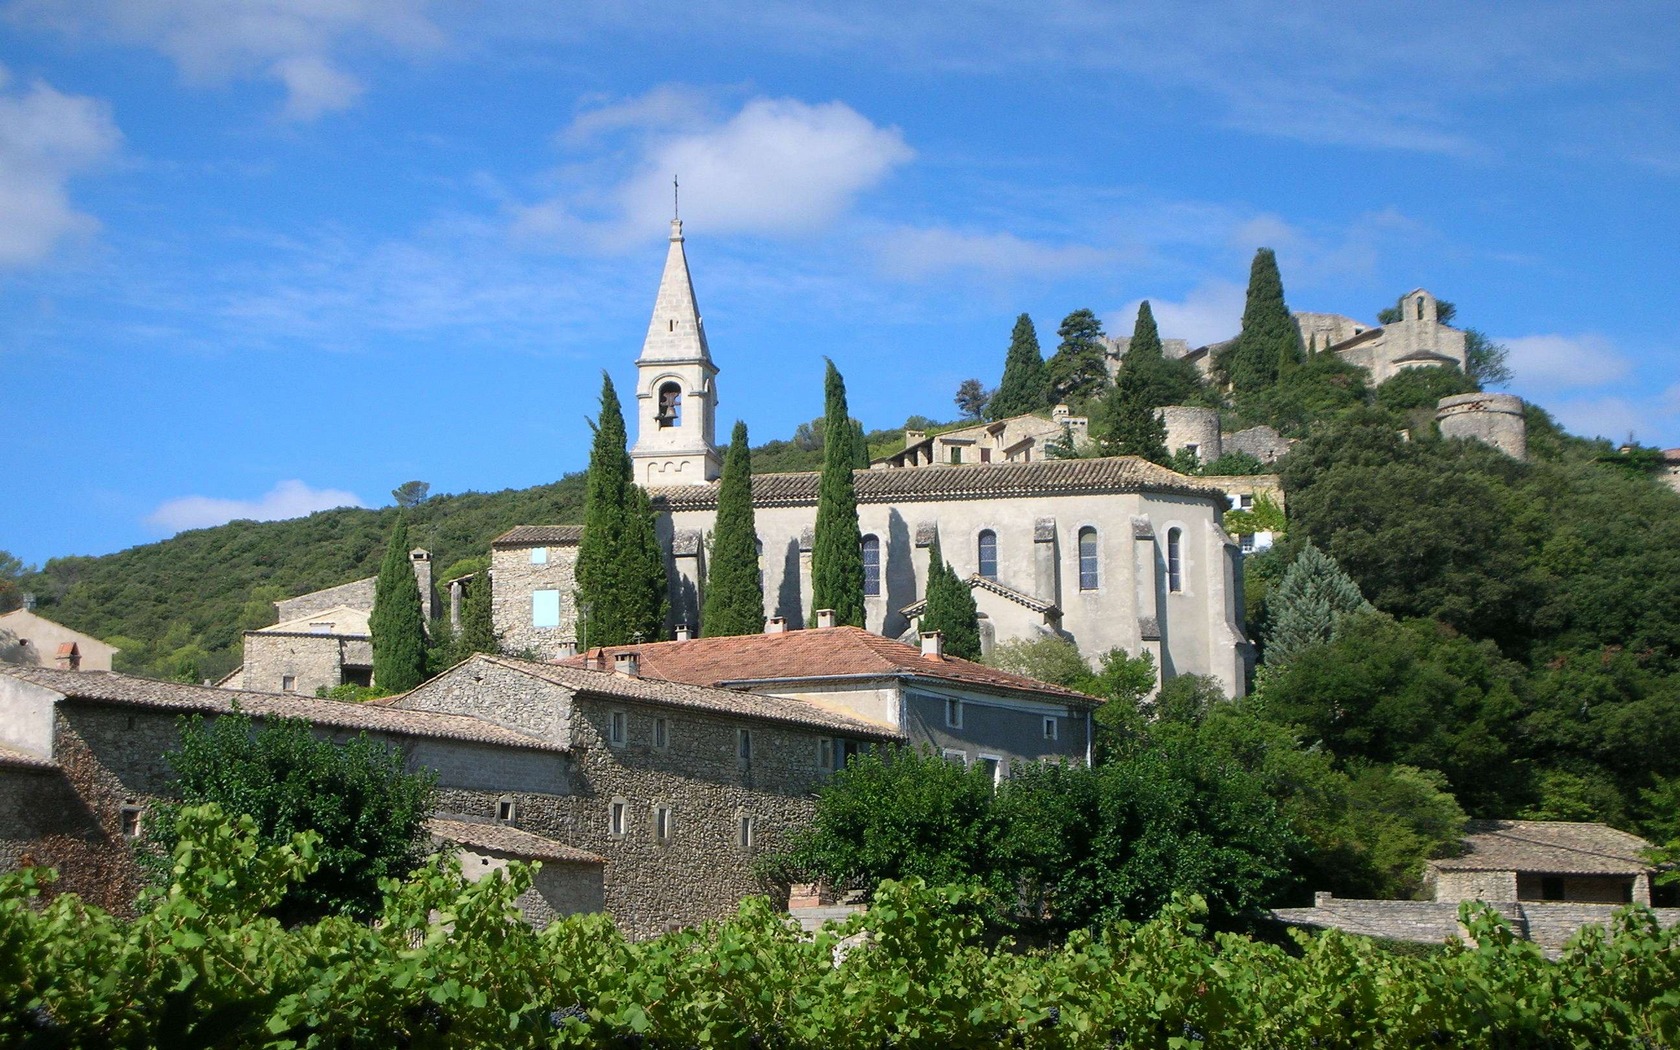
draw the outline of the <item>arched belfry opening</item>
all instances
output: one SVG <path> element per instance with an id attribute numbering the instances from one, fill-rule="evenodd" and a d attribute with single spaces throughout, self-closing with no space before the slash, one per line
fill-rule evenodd
<path id="1" fill-rule="evenodd" d="M 677 427 L 682 425 L 682 406 L 683 398 L 681 386 L 676 381 L 667 381 L 659 386 L 657 396 L 657 422 L 660 427 Z"/>

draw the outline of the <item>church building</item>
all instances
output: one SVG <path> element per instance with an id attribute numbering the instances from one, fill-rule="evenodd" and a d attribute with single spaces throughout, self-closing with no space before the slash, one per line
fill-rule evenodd
<path id="1" fill-rule="evenodd" d="M 856 471 L 868 631 L 913 639 L 929 572 L 929 550 L 937 536 L 944 556 L 972 589 L 980 611 L 983 645 L 1056 635 L 1070 640 L 1093 662 L 1112 648 L 1151 653 L 1164 679 L 1181 674 L 1212 675 L 1231 695 L 1241 694 L 1252 650 L 1242 631 L 1240 551 L 1220 523 L 1229 503 L 1222 489 L 1134 457 L 992 461 Z M 681 222 L 673 219 L 667 257 L 634 383 L 636 430 L 630 453 L 636 480 L 649 490 L 668 562 L 672 634 L 706 633 L 700 620 L 709 536 L 715 519 L 722 459 L 716 441 L 717 376 L 690 277 Z M 497 630 L 537 659 L 551 660 L 586 647 L 569 583 L 578 548 L 573 531 L 524 525 L 497 540 L 492 551 Z M 818 472 L 755 476 L 754 493 L 766 617 L 792 629 L 811 625 L 811 561 L 819 477 Z"/>

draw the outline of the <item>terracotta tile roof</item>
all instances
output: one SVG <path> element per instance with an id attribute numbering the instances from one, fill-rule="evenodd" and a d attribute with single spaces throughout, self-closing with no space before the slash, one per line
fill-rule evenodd
<path id="1" fill-rule="evenodd" d="M 492 662 L 594 698 L 680 707 L 758 719 L 809 728 L 823 729 L 876 739 L 900 739 L 902 735 L 890 727 L 823 709 L 800 701 L 682 682 L 647 670 L 645 662 L 638 678 L 572 664 L 541 663 L 505 657 L 483 655 L 473 658 Z"/>
<path id="2" fill-rule="evenodd" d="M 605 864 L 604 858 L 569 845 L 503 824 L 491 824 L 436 818 L 427 821 L 428 831 L 437 839 L 462 845 L 509 854 L 522 859 L 547 860 L 576 863 Z"/>
<path id="3" fill-rule="evenodd" d="M 920 649 L 855 627 L 837 627 L 764 634 L 658 643 L 595 650 L 562 662 L 579 668 L 603 657 L 609 666 L 615 653 L 638 650 L 642 676 L 700 685 L 867 676 L 914 676 L 958 683 L 995 692 L 1030 694 L 1033 699 L 1084 705 L 1099 705 L 1102 700 L 1065 688 L 954 657 L 935 659 L 921 655 Z"/>
<path id="4" fill-rule="evenodd" d="M 1641 855 L 1651 845 L 1646 840 L 1598 823 L 1583 823 L 1519 820 L 1478 820 L 1467 823 L 1465 840 L 1466 852 L 1460 856 L 1430 861 L 1436 869 L 1452 871 L 1511 871 L 1556 874 L 1635 874 L 1653 868 Z"/>
<path id="5" fill-rule="evenodd" d="M 854 481 L 859 504 L 917 501 L 978 500 L 1099 492 L 1117 493 L 1151 491 L 1224 498 L 1222 491 L 1137 457 L 1106 458 L 964 465 L 938 465 L 914 468 L 854 471 Z M 753 478 L 754 503 L 759 507 L 816 505 L 821 473 L 756 474 Z M 656 508 L 668 510 L 714 509 L 717 503 L 717 483 L 702 485 L 655 487 L 649 490 Z"/>
<path id="6" fill-rule="evenodd" d="M 58 769 L 58 764 L 50 758 L 46 758 L 11 748 L 5 745 L 0 745 L 0 767 L 9 767 L 30 769 L 49 770 Z"/>
<path id="7" fill-rule="evenodd" d="M 468 716 L 415 711 L 325 699 L 163 682 L 107 671 L 74 671 L 0 665 L 0 673 L 61 693 L 68 698 L 189 713 L 226 714 L 236 702 L 241 710 L 253 716 L 300 718 L 320 726 L 456 740 L 540 750 L 565 750 L 558 745 Z"/>
<path id="8" fill-rule="evenodd" d="M 576 545 L 581 539 L 582 527 L 577 525 L 519 525 L 492 540 L 491 547 L 539 545 L 559 546 Z"/>

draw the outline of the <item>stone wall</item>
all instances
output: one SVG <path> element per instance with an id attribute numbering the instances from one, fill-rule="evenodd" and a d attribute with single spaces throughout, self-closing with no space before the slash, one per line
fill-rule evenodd
<path id="1" fill-rule="evenodd" d="M 515 902 L 525 920 L 540 929 L 558 918 L 569 915 L 596 913 L 604 910 L 603 865 L 596 864 L 543 859 L 530 889 L 521 894 Z M 475 882 L 506 869 L 509 863 L 521 859 L 504 853 L 482 847 L 462 847 L 457 854 L 464 877 Z"/>
<path id="2" fill-rule="evenodd" d="M 1435 871 L 1432 878 L 1434 900 L 1455 903 L 1461 900 L 1476 899 L 1491 901 L 1514 901 L 1518 899 L 1516 873 L 1511 871 Z"/>
<path id="3" fill-rule="evenodd" d="M 1222 448 L 1225 453 L 1244 452 L 1258 459 L 1264 464 L 1273 464 L 1290 450 L 1291 442 L 1269 426 L 1262 425 L 1222 435 Z"/>
<path id="4" fill-rule="evenodd" d="M 1206 464 L 1218 459 L 1222 454 L 1222 446 L 1219 410 L 1192 406 L 1166 406 L 1155 410 L 1166 426 L 1166 445 L 1169 452 L 1176 452 L 1187 447 L 1194 446 L 1200 462 Z"/>
<path id="5" fill-rule="evenodd" d="M 369 577 L 333 587 L 274 602 L 278 612 L 278 622 L 282 623 L 340 606 L 370 611 L 373 605 L 377 577 Z"/>
<path id="6" fill-rule="evenodd" d="M 239 687 L 247 690 L 270 692 L 289 692 L 312 697 L 321 686 L 330 689 L 345 683 L 345 668 L 359 669 L 371 674 L 372 648 L 370 639 L 354 636 L 260 632 L 247 632 L 244 637 L 244 656 Z M 286 678 L 293 680 L 287 689 Z"/>
<path id="7" fill-rule="evenodd" d="M 1283 922 L 1337 929 L 1368 936 L 1421 943 L 1438 943 L 1464 934 L 1458 922 L 1459 902 L 1341 899 L 1319 892 L 1312 908 L 1275 909 L 1273 915 Z M 1553 955 L 1585 925 L 1607 926 L 1620 909 L 1618 905 L 1504 901 L 1486 903 L 1506 920 L 1519 936 L 1531 940 Z M 1650 909 L 1662 926 L 1680 924 L 1680 909 Z"/>
<path id="8" fill-rule="evenodd" d="M 533 659 L 550 660 L 576 648 L 578 641 L 578 619 L 575 601 L 575 571 L 578 549 L 576 545 L 549 546 L 531 545 L 499 545 L 491 551 L 492 597 L 492 619 L 504 650 L 511 653 L 528 653 Z M 558 591 L 560 612 L 558 627 L 537 628 L 533 622 L 533 594 L 541 589 Z M 546 561 L 532 561 L 534 552 L 546 552 Z"/>

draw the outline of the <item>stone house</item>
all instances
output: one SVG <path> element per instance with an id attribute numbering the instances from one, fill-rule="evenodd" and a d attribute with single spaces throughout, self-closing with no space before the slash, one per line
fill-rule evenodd
<path id="1" fill-rule="evenodd" d="M 39 615 L 27 607 L 0 615 L 0 662 L 27 666 L 52 667 L 66 670 L 111 671 L 114 655 L 121 650 L 95 637 L 71 629 Z"/>
<path id="2" fill-rule="evenodd" d="M 1071 416 L 1067 405 L 1057 405 L 1048 419 L 1037 415 L 1026 414 L 947 431 L 931 436 L 920 430 L 906 430 L 903 450 L 871 462 L 871 469 L 893 469 L 924 466 L 1027 462 L 1049 458 L 1045 446 L 1067 438 L 1076 449 L 1089 444 L 1089 418 Z"/>
<path id="3" fill-rule="evenodd" d="M 1313 907 L 1276 909 L 1272 914 L 1281 921 L 1398 940 L 1433 944 L 1464 933 L 1457 919 L 1462 901 L 1480 901 L 1499 913 L 1519 936 L 1532 940 L 1553 956 L 1585 925 L 1607 926 L 1617 909 L 1629 904 L 1666 905 L 1652 910 L 1663 926 L 1680 923 L 1680 912 L 1671 887 L 1654 893 L 1649 879 L 1655 868 L 1642 856 L 1649 842 L 1601 824 L 1516 820 L 1469 821 L 1461 854 L 1429 861 L 1426 877 L 1433 899 L 1421 901 L 1343 899 L 1324 892 L 1316 893 Z"/>
<path id="4" fill-rule="evenodd" d="M 1332 352 L 1343 360 L 1367 370 L 1372 385 L 1379 385 L 1406 368 L 1451 366 L 1467 370 L 1467 333 L 1439 322 L 1437 299 L 1426 290 L 1418 287 L 1400 299 L 1401 320 L 1390 324 L 1372 327 L 1339 315 L 1317 314 L 1296 315 L 1307 352 Z"/>
<path id="5" fill-rule="evenodd" d="M 497 537 L 491 544 L 492 620 L 504 651 L 542 659 L 575 650 L 579 627 L 575 598 L 575 574 L 577 551 L 582 533 L 581 526 L 519 526 Z"/>
<path id="6" fill-rule="evenodd" d="M 1050 761 L 1090 762 L 1092 712 L 1102 701 L 1088 695 L 944 654 L 938 633 L 924 635 L 918 648 L 848 625 L 788 631 L 783 623 L 771 622 L 765 634 L 697 639 L 595 649 L 564 662 L 570 667 L 599 667 L 633 656 L 645 677 L 787 698 L 884 727 L 911 746 L 929 748 L 964 766 L 981 765 L 1000 781 L 1015 763 Z M 842 766 L 847 752 L 837 751 L 823 768 Z"/>

